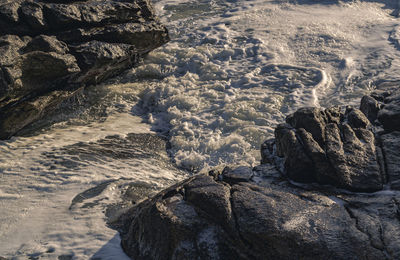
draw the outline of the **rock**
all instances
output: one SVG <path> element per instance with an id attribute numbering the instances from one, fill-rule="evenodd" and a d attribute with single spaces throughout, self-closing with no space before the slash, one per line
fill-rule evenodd
<path id="1" fill-rule="evenodd" d="M 384 82 L 377 86 L 377 89 L 368 95 L 363 97 L 361 101 L 360 110 L 367 116 L 371 123 L 382 124 L 383 128 L 387 131 L 400 131 L 400 88 L 399 90 L 400 82 Z M 377 118 L 379 121 L 375 122 Z"/>
<path id="2" fill-rule="evenodd" d="M 0 4 L 0 109 L 1 117 L 0 126 L 8 131 L 0 133 L 1 138 L 9 138 L 27 125 L 39 119 L 50 112 L 49 108 L 61 102 L 70 95 L 52 95 L 54 91 L 69 93 L 74 93 L 80 88 L 101 82 L 136 64 L 149 52 L 165 43 L 169 40 L 167 29 L 158 21 L 148 0 L 136 0 L 128 1 L 112 0 L 62 1 L 2 0 Z M 30 107 L 36 112 L 27 114 L 24 120 L 16 122 L 14 108 L 23 111 Z M 50 106 L 31 107 L 40 103 L 34 100 L 47 100 L 53 97 Z"/>
<path id="3" fill-rule="evenodd" d="M 387 172 L 388 180 L 391 184 L 392 189 L 400 190 L 400 152 L 399 154 L 400 148 L 400 131 L 395 131 L 390 133 L 384 134 L 380 137 L 381 139 L 382 148 L 386 164 L 386 168 Z"/>
<path id="4" fill-rule="evenodd" d="M 383 188 L 382 174 L 377 157 L 374 142 L 374 137 L 371 131 L 363 129 L 358 129 L 354 130 L 347 124 L 343 124 L 340 131 L 337 125 L 332 123 L 327 126 L 326 137 L 326 155 L 335 172 L 338 182 L 335 186 L 343 187 L 351 190 L 368 191 L 375 191 Z"/>
<path id="5" fill-rule="evenodd" d="M 55 36 L 39 35 L 31 40 L 22 50 L 23 53 L 26 53 L 36 51 L 40 51 L 48 53 L 49 52 L 54 52 L 60 54 L 65 54 L 69 52 L 69 48 L 68 47 L 65 43 L 58 40 Z"/>
<path id="6" fill-rule="evenodd" d="M 302 145 L 304 146 L 304 152 L 311 158 L 313 165 L 313 169 L 310 171 L 314 172 L 315 181 L 316 181 L 322 184 L 339 184 L 338 176 L 335 173 L 326 154 L 324 149 L 321 148 L 317 142 L 313 139 L 311 134 L 301 127 L 298 131 L 298 135 L 302 141 Z"/>
<path id="7" fill-rule="evenodd" d="M 309 182 L 314 181 L 313 165 L 311 160 L 306 154 L 301 144 L 298 139 L 294 130 L 290 128 L 287 124 L 279 124 L 275 130 L 276 150 L 277 155 L 285 158 L 283 167 L 285 175 L 291 179 L 295 181 L 302 182 Z"/>
<path id="8" fill-rule="evenodd" d="M 384 172 L 379 161 L 374 135 L 369 129 L 370 123 L 366 116 L 359 110 L 354 108 L 347 108 L 345 113 L 341 112 L 339 108 L 335 107 L 324 110 L 316 108 L 303 108 L 288 116 L 286 120 L 290 125 L 284 124 L 278 125 L 275 130 L 276 156 L 284 159 L 283 171 L 287 177 L 295 181 L 304 183 L 315 182 L 322 184 L 327 184 L 355 191 L 375 191 L 383 188 L 384 178 Z M 276 164 L 280 163 L 278 158 Z"/>
<path id="9" fill-rule="evenodd" d="M 237 183 L 238 182 L 246 181 L 250 180 L 253 176 L 253 173 L 251 168 L 243 166 L 241 166 L 234 169 L 227 167 L 223 170 L 222 175 L 224 181 L 233 183 L 233 182 Z"/>
<path id="10" fill-rule="evenodd" d="M 347 119 L 348 123 L 353 129 L 358 128 L 362 128 L 366 129 L 370 124 L 370 123 L 367 117 L 363 114 L 361 110 L 350 107 L 347 107 L 346 109 L 345 116 Z"/>
<path id="11" fill-rule="evenodd" d="M 47 95 L 40 96 L 33 98 L 28 101 L 19 103 L 15 105 L 8 107 L 3 108 L 0 117 L 0 139 L 6 139 L 11 137 L 15 133 L 33 121 L 41 118 L 45 115 L 42 113 L 49 113 L 55 109 L 60 103 L 68 98 L 72 97 L 79 89 L 74 91 L 62 90 L 56 90 L 46 94 Z"/>
<path id="12" fill-rule="evenodd" d="M 374 194 L 370 195 L 356 194 L 325 193 L 321 191 L 304 190 L 279 179 L 269 172 L 270 167 L 264 167 L 263 178 L 271 180 L 265 185 L 254 182 L 253 178 L 240 182 L 231 182 L 217 181 L 206 175 L 195 176 L 168 189 L 132 208 L 120 218 L 118 227 L 121 234 L 123 250 L 133 259 L 317 259 L 397 259 L 400 253 L 400 226 L 398 222 L 400 197 L 398 193 L 388 194 Z"/>
<path id="13" fill-rule="evenodd" d="M 297 129 L 302 128 L 311 133 L 315 141 L 316 141 L 320 144 L 323 144 L 325 136 L 324 131 L 327 119 L 325 114 L 318 108 L 301 108 L 294 113 L 294 114 L 287 117 L 286 122 L 290 124 L 293 127 Z"/>
<path id="14" fill-rule="evenodd" d="M 273 139 L 266 140 L 261 146 L 261 162 L 262 164 L 267 163 L 274 163 L 274 155 L 275 139 L 271 138 Z"/>
<path id="15" fill-rule="evenodd" d="M 400 90 L 396 90 L 389 96 L 384 99 L 384 103 L 385 103 L 383 107 L 378 113 L 378 119 L 382 124 L 385 130 L 390 131 L 400 131 Z"/>
<path id="16" fill-rule="evenodd" d="M 381 107 L 378 101 L 372 97 L 370 96 L 363 96 L 363 98 L 361 100 L 360 109 L 365 115 L 369 120 L 372 123 L 374 123 L 377 118 L 378 112 L 379 111 Z"/>

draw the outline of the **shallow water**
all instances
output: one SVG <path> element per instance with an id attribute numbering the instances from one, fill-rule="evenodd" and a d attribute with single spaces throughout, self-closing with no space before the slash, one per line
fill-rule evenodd
<path id="1" fill-rule="evenodd" d="M 141 65 L 102 85 L 90 88 L 65 105 L 54 115 L 34 125 L 21 136 L 0 143 L 0 255 L 17 259 L 55 259 L 62 255 L 75 259 L 99 258 L 104 259 L 124 259 L 116 231 L 106 227 L 106 220 L 111 220 L 122 207 L 121 198 L 130 193 L 130 199 L 140 199 L 184 178 L 191 172 L 204 171 L 218 165 L 235 164 L 256 166 L 259 161 L 259 146 L 265 140 L 272 137 L 274 126 L 283 120 L 287 114 L 302 106 L 357 105 L 362 95 L 372 90 L 381 80 L 399 80 L 399 24 L 397 16 L 398 1 L 297 1 L 233 0 L 229 1 L 207 0 L 162 0 L 153 2 L 159 15 L 170 31 L 171 42 L 151 53 Z M 163 137 L 170 142 L 166 147 Z"/>

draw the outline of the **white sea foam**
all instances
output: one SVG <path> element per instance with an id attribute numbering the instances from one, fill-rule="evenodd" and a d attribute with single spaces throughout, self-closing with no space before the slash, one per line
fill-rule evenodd
<path id="1" fill-rule="evenodd" d="M 185 175 L 170 164 L 168 155 L 119 157 L 111 155 L 125 149 L 122 144 L 131 133 L 146 133 L 157 131 L 168 137 L 171 145 L 168 153 L 178 166 L 193 170 L 205 170 L 213 166 L 226 164 L 257 165 L 259 160 L 259 146 L 265 139 L 272 138 L 274 126 L 289 113 L 302 106 L 326 106 L 340 104 L 357 104 L 362 95 L 374 88 L 373 82 L 385 79 L 398 79 L 399 64 L 398 31 L 398 19 L 391 15 L 397 6 L 397 1 L 324 1 L 288 0 L 276 1 L 254 0 L 156 0 L 155 7 L 171 33 L 171 42 L 148 55 L 143 64 L 111 82 L 88 90 L 81 109 L 71 109 L 83 113 L 74 115 L 71 110 L 59 111 L 52 119 L 58 123 L 28 137 L 18 137 L 0 143 L 0 256 L 21 258 L 34 257 L 51 260 L 60 255 L 69 255 L 76 259 L 99 257 L 103 259 L 124 259 L 115 230 L 106 227 L 103 212 L 108 206 L 118 201 L 123 180 L 146 185 L 153 191 L 182 179 Z M 96 195 L 77 203 L 70 209 L 71 203 L 75 195 L 110 180 L 114 180 Z M 93 108 L 85 110 L 87 102 Z M 106 138 L 117 134 L 114 140 Z M 106 150 L 109 144 L 114 150 Z"/>
<path id="2" fill-rule="evenodd" d="M 395 72 L 398 68 L 398 51 L 388 39 L 389 34 L 398 22 L 391 14 L 397 6 L 397 1 L 345 1 L 337 3 L 326 1 L 270 1 L 253 0 L 249 1 L 167 1 L 156 1 L 156 9 L 160 12 L 172 35 L 172 42 L 150 54 L 144 65 L 132 71 L 128 76 L 148 86 L 141 96 L 141 105 L 154 128 L 169 134 L 172 147 L 171 152 L 179 166 L 194 170 L 227 163 L 256 165 L 259 159 L 258 151 L 261 140 L 271 137 L 275 125 L 283 120 L 286 115 L 300 107 L 308 106 L 357 105 L 361 96 L 372 89 L 374 81 L 397 77 Z M 147 78 L 159 79 L 154 81 Z"/>

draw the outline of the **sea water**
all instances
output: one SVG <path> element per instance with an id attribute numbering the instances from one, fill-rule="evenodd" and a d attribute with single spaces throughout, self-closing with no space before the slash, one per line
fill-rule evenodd
<path id="1" fill-rule="evenodd" d="M 128 189 L 136 189 L 136 196 L 144 198 L 195 173 L 226 165 L 256 166 L 260 161 L 259 148 L 263 141 L 273 137 L 274 127 L 290 113 L 303 106 L 358 105 L 360 98 L 385 80 L 400 81 L 399 70 L 400 31 L 397 0 L 334 1 L 290 0 L 152 0 L 160 20 L 169 28 L 171 42 L 150 53 L 139 66 L 101 85 L 91 87 L 66 104 L 53 115 L 31 127 L 20 136 L 0 142 L 0 256 L 22 259 L 102 259 L 126 259 L 119 245 L 120 239 L 116 231 L 105 224 L 115 215 L 110 213 L 110 206 L 121 204 L 121 195 Z M 162 139 L 166 139 L 168 143 L 165 149 Z"/>

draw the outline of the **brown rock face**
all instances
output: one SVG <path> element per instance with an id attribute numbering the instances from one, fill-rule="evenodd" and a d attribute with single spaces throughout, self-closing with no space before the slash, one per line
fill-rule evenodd
<path id="1" fill-rule="evenodd" d="M 50 112 L 56 105 L 72 95 L 80 88 L 92 84 L 96 84 L 121 72 L 126 69 L 135 65 L 145 54 L 169 41 L 167 29 L 156 19 L 149 0 L 109 0 L 65 1 L 1 0 L 0 5 L 0 139 L 8 138 L 30 123 Z M 16 111 L 26 111 L 27 102 L 31 104 L 39 103 L 43 105 L 34 108 L 26 115 L 15 116 Z M 40 100 L 51 98 L 56 97 L 46 105 Z M 63 91 L 62 95 L 52 93 Z"/>

